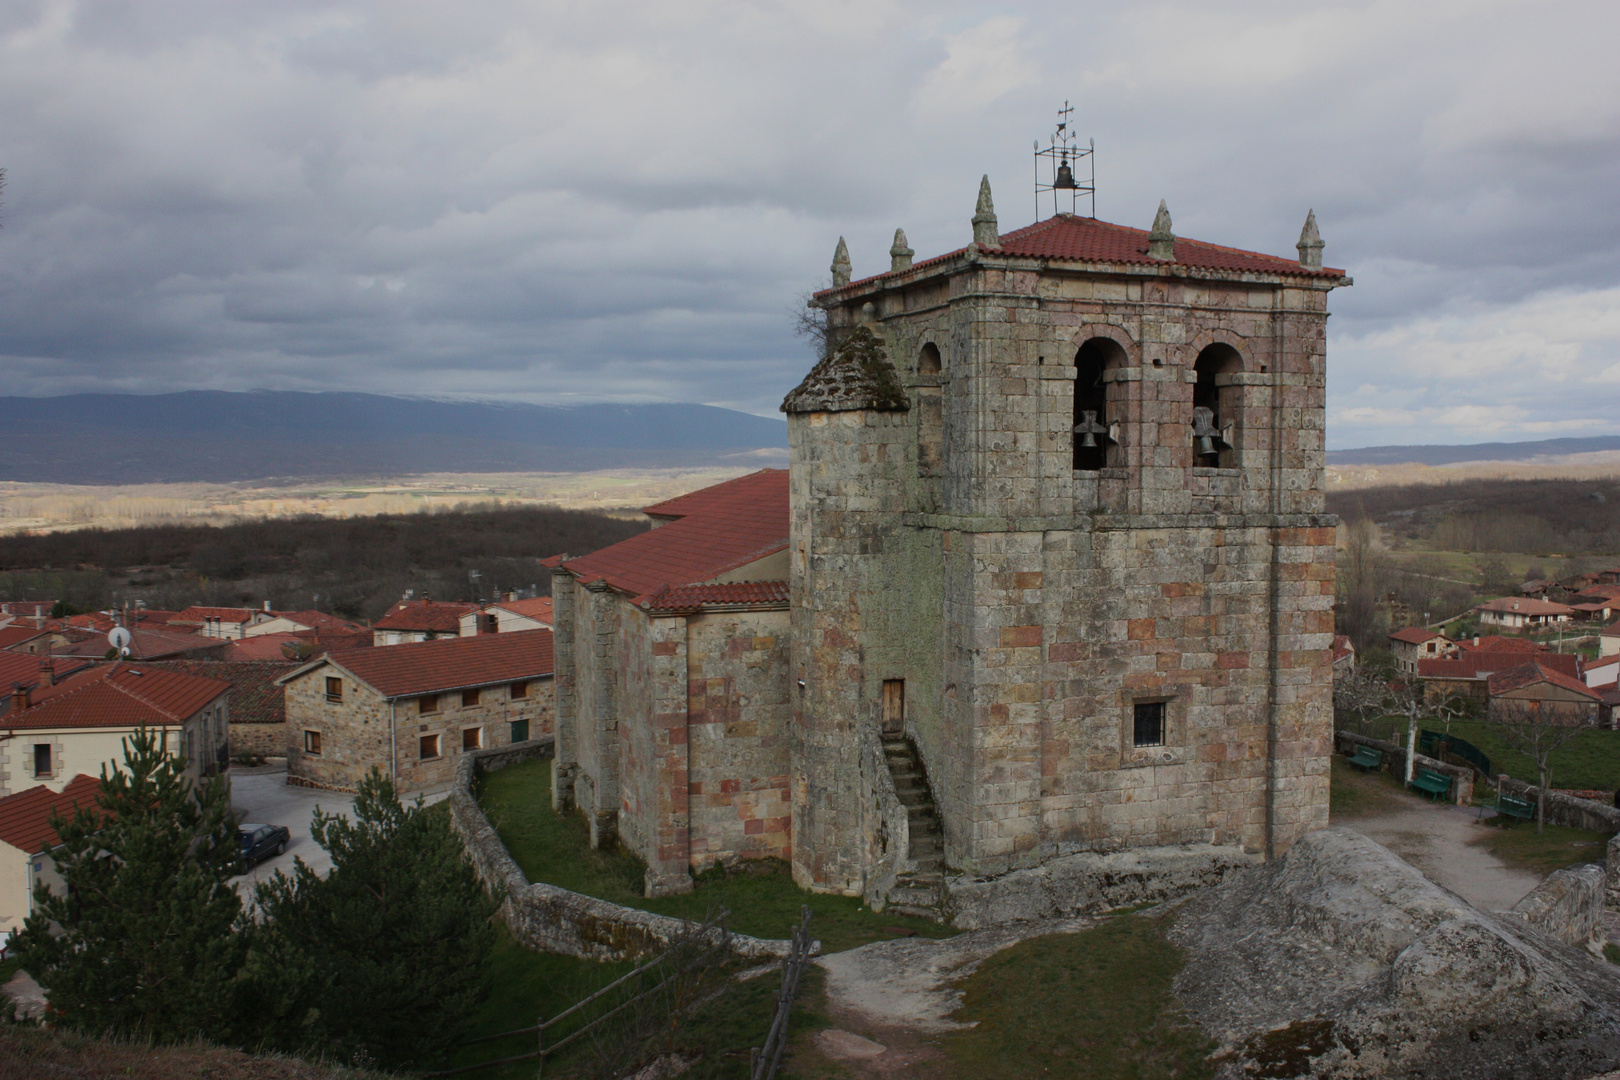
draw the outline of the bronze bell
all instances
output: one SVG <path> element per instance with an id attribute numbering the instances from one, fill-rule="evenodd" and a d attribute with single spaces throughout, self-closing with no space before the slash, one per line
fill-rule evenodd
<path id="1" fill-rule="evenodd" d="M 1095 448 L 1097 444 L 1093 432 L 1085 431 L 1081 445 L 1086 448 Z"/>
<path id="2" fill-rule="evenodd" d="M 1207 435 L 1200 435 L 1197 440 L 1197 452 L 1199 456 L 1212 456 L 1217 452 L 1214 446 L 1212 437 Z"/>
<path id="3" fill-rule="evenodd" d="M 1077 185 L 1073 176 L 1071 167 L 1065 159 L 1059 166 L 1053 186 L 1056 189 L 1075 189 Z"/>

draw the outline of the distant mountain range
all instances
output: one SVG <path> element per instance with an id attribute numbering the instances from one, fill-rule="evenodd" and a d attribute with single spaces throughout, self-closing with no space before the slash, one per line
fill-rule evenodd
<path id="1" fill-rule="evenodd" d="M 1620 435 L 1581 438 L 1564 438 L 1524 442 L 1451 445 L 1389 445 L 1327 452 L 1326 460 L 1329 465 L 1375 465 L 1420 464 L 1433 466 L 1480 461 L 1526 461 L 1541 458 L 1608 451 L 1620 451 Z"/>
<path id="2" fill-rule="evenodd" d="M 208 482 L 452 472 L 580 471 L 618 467 L 680 467 L 746 463 L 779 464 L 788 441 L 785 422 L 711 406 L 689 404 L 544 406 L 523 403 L 459 402 L 354 393 L 192 391 L 157 395 L 83 394 L 44 398 L 0 397 L 0 480 L 78 484 Z"/>

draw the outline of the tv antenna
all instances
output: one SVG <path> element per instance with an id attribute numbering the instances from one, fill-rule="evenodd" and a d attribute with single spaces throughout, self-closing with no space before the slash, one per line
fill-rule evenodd
<path id="1" fill-rule="evenodd" d="M 1034 145 L 1036 218 L 1040 220 L 1042 195 L 1051 192 L 1053 215 L 1063 212 L 1062 199 L 1066 194 L 1069 204 L 1067 213 L 1076 214 L 1081 195 L 1090 196 L 1090 217 L 1096 218 L 1095 195 L 1095 143 L 1089 138 L 1083 147 L 1071 129 L 1070 118 L 1074 110 L 1067 99 L 1058 113 L 1058 122 L 1048 145 L 1044 150 L 1038 140 Z M 1088 176 L 1080 178 L 1075 174 L 1084 166 Z M 1043 183 L 1043 159 L 1048 180 Z"/>

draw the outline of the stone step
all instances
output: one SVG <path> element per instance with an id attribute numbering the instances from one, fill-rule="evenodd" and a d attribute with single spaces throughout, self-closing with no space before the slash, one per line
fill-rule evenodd
<path id="1" fill-rule="evenodd" d="M 920 869 L 908 871 L 897 876 L 896 885 L 917 888 L 937 888 L 943 885 L 944 877 L 941 871 L 933 869 Z"/>
<path id="2" fill-rule="evenodd" d="M 886 910 L 899 914 L 928 919 L 935 922 L 944 922 L 943 915 L 935 908 L 900 903 L 887 905 Z"/>
<path id="3" fill-rule="evenodd" d="M 937 888 L 929 886 L 906 886 L 898 883 L 888 891 L 887 897 L 890 903 L 907 904 L 926 907 L 939 903 L 940 898 Z"/>

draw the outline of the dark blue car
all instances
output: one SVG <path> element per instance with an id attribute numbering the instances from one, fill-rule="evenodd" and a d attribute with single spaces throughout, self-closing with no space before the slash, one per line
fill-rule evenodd
<path id="1" fill-rule="evenodd" d="M 267 824 L 254 824 L 244 823 L 238 826 L 238 834 L 242 872 L 246 871 L 265 859 L 284 853 L 290 838 L 290 831 L 285 827 Z"/>

